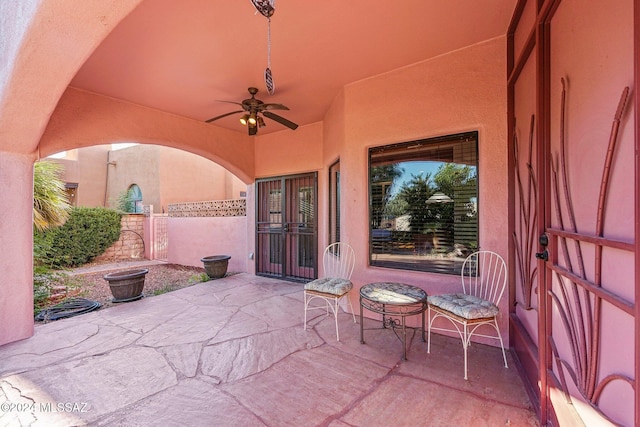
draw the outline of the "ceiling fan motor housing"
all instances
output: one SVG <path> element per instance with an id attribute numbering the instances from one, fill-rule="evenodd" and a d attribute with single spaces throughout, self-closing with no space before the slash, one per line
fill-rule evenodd
<path id="1" fill-rule="evenodd" d="M 208 123 L 227 116 L 238 113 L 243 113 L 240 121 L 243 125 L 248 126 L 249 135 L 256 135 L 258 127 L 265 126 L 264 120 L 259 115 L 260 113 L 266 117 L 294 130 L 299 126 L 285 118 L 271 112 L 271 110 L 289 110 L 289 108 L 282 104 L 272 103 L 265 103 L 261 100 L 254 98 L 258 91 L 256 87 L 249 87 L 248 90 L 252 98 L 245 99 L 240 103 L 232 101 L 220 101 L 236 104 L 242 107 L 242 110 L 226 113 L 205 121 Z"/>

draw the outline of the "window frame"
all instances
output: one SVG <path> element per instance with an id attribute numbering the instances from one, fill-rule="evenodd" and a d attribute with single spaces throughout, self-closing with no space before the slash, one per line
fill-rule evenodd
<path id="1" fill-rule="evenodd" d="M 340 195 L 340 159 L 339 159 L 329 166 L 329 213 L 328 217 L 329 223 L 329 238 L 328 244 L 336 243 L 340 241 L 340 202 L 341 204 Z"/>
<path id="2" fill-rule="evenodd" d="M 447 274 L 460 274 L 461 263 L 467 255 L 479 249 L 480 235 L 480 203 L 479 196 L 480 190 L 479 145 L 478 130 L 461 133 L 372 147 L 368 148 L 368 211 L 369 221 L 368 262 L 370 266 L 376 267 Z M 419 161 L 471 166 L 474 172 L 464 184 L 462 196 L 452 201 L 451 221 L 448 226 L 449 245 L 442 246 L 450 249 L 449 253 L 442 251 L 437 258 L 433 249 L 429 252 L 416 249 L 424 245 L 425 249 L 429 244 L 419 240 L 428 240 L 427 236 L 422 235 L 425 231 L 412 231 L 412 225 L 404 232 L 410 236 L 410 243 L 403 246 L 400 228 L 396 217 L 392 219 L 387 229 L 381 225 L 387 221 L 382 215 L 380 209 L 386 209 L 386 201 L 380 206 L 380 197 L 386 197 L 387 191 L 382 187 L 374 189 L 376 183 L 372 174 L 376 167 Z M 467 207 L 473 202 L 470 216 L 473 220 L 461 216 L 461 205 Z M 468 194 L 470 180 L 475 180 L 475 193 Z M 396 184 L 397 175 L 387 185 L 389 189 Z M 460 239 L 460 234 L 468 235 L 470 229 L 470 238 L 464 240 Z M 403 172 L 400 182 L 405 182 L 409 176 Z M 433 191 L 432 197 L 438 192 L 438 186 L 430 186 Z M 402 252 L 409 249 L 413 245 L 413 255 Z M 428 182 L 434 185 L 435 171 Z M 428 254 L 422 259 L 417 255 Z M 392 260 L 391 254 L 398 255 Z M 470 202 L 464 202 L 468 196 Z M 380 185 L 385 184 L 379 180 Z"/>

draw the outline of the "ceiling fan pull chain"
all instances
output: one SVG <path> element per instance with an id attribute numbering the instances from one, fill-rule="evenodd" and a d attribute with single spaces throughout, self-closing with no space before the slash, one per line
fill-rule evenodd
<path id="1" fill-rule="evenodd" d="M 258 12 L 259 12 L 268 19 L 268 63 L 264 75 L 266 88 L 268 93 L 273 96 L 275 90 L 271 68 L 270 54 L 271 46 L 271 42 L 270 27 L 271 17 L 275 11 L 275 0 L 251 0 L 252 3 Z"/>
<path id="2" fill-rule="evenodd" d="M 268 19 L 268 61 L 267 68 L 265 71 L 265 83 L 267 91 L 270 95 L 273 95 L 275 91 L 275 87 L 274 85 L 273 78 L 271 70 L 271 37 L 270 26 L 271 20 L 269 16 Z"/>

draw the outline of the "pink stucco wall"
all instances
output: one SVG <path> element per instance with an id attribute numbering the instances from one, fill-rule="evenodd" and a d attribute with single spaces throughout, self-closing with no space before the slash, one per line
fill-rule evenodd
<path id="1" fill-rule="evenodd" d="M 203 157 L 194 155 L 185 151 L 172 149 L 165 147 L 158 147 L 160 154 L 160 161 L 158 172 L 160 176 L 160 208 L 155 211 L 160 212 L 163 206 L 166 211 L 169 204 L 176 203 L 213 200 L 239 199 L 241 192 L 246 192 L 246 184 L 220 165 Z"/>
<path id="2" fill-rule="evenodd" d="M 325 121 L 324 133 L 331 136 L 331 140 L 325 140 L 325 169 L 339 156 L 341 161 L 342 221 L 341 232 L 344 240 L 353 245 L 359 258 L 352 278 L 358 288 L 368 282 L 384 280 L 405 282 L 424 288 L 429 293 L 443 293 L 460 289 L 459 278 L 454 276 L 372 267 L 368 266 L 368 192 L 367 151 L 369 147 L 474 130 L 479 131 L 480 235 L 480 248 L 497 251 L 508 261 L 507 199 L 507 165 L 505 39 L 499 38 L 380 76 L 352 84 L 345 88 L 344 95 L 337 98 Z M 503 338 L 508 340 L 507 314 L 501 320 Z M 325 207 L 321 214 L 320 224 L 327 224 Z M 509 311 L 505 297 L 501 309 L 505 314 Z M 352 301 L 357 302 L 357 292 Z"/>
<path id="3" fill-rule="evenodd" d="M 258 137 L 256 141 L 256 177 L 283 175 L 318 170 L 318 195 L 319 253 L 327 243 L 328 209 L 327 205 L 328 189 L 327 168 L 339 158 L 341 162 L 342 204 L 342 239 L 354 246 L 357 254 L 357 264 L 352 278 L 357 288 L 369 282 L 384 280 L 405 282 L 424 288 L 430 293 L 442 293 L 460 289 L 459 278 L 454 276 L 372 267 L 368 266 L 368 168 L 367 151 L 368 147 L 474 130 L 479 131 L 480 211 L 480 244 L 482 248 L 497 251 L 508 261 L 507 198 L 506 77 L 505 38 L 499 38 L 386 74 L 351 84 L 335 99 L 322 124 L 301 127 L 295 132 L 285 131 Z M 508 341 L 507 314 L 501 320 L 503 338 Z M 502 311 L 508 313 L 507 298 L 503 299 Z M 353 292 L 353 304 L 357 303 L 357 292 Z M 247 203 L 256 203 L 252 197 Z"/>
<path id="4" fill-rule="evenodd" d="M 248 272 L 249 253 L 247 251 L 247 242 L 249 238 L 247 234 L 247 217 L 241 216 L 239 217 L 183 218 L 169 218 L 168 225 L 169 251 L 167 260 L 171 263 L 202 267 L 201 258 L 214 255 L 230 255 L 228 272 Z"/>
<path id="5" fill-rule="evenodd" d="M 0 26 L 2 33 L 2 64 L 0 68 L 0 128 L 4 137 L 0 141 L 0 150 L 9 152 L 32 153 L 37 151 L 41 136 L 62 94 L 77 71 L 99 44 L 127 14 L 131 12 L 142 0 L 107 0 L 96 3 L 63 0 L 54 2 L 0 2 Z"/>
<path id="6" fill-rule="evenodd" d="M 89 207 L 100 206 L 104 206 L 105 200 L 107 169 L 107 156 L 110 149 L 110 145 L 101 145 L 83 149 L 74 149 L 66 152 L 67 156 L 61 159 L 55 159 L 54 161 L 63 165 L 64 169 L 61 179 L 67 183 L 74 183 L 78 184 L 75 194 L 75 202 L 76 206 L 85 206 Z"/>
<path id="7" fill-rule="evenodd" d="M 0 344 L 28 337 L 33 334 L 33 288 L 32 283 L 33 261 L 33 229 L 32 221 L 33 199 L 33 156 L 3 153 L 0 157 L 0 179 L 3 189 L 0 205 L 2 212 L 2 220 L 0 220 L 0 250 L 2 254 L 2 264 L 0 284 Z"/>
<path id="8" fill-rule="evenodd" d="M 322 123 L 315 123 L 310 125 L 302 126 L 295 131 L 287 130 L 256 137 L 255 148 L 255 174 L 257 178 L 314 171 L 322 168 L 323 127 Z"/>

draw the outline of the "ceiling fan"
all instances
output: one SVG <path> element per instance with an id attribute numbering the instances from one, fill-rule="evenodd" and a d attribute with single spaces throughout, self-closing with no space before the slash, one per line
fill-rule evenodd
<path id="1" fill-rule="evenodd" d="M 219 101 L 240 105 L 243 110 L 234 111 L 217 116 L 205 121 L 210 123 L 221 118 L 238 113 L 245 113 L 240 117 L 240 122 L 244 125 L 248 127 L 248 135 L 254 135 L 257 133 L 257 129 L 266 125 L 260 114 L 289 128 L 294 130 L 299 126 L 285 118 L 271 112 L 270 110 L 289 110 L 289 108 L 282 104 L 270 103 L 266 103 L 254 97 L 259 90 L 254 87 L 249 87 L 248 91 L 252 97 L 242 101 L 241 103 L 232 101 Z"/>

